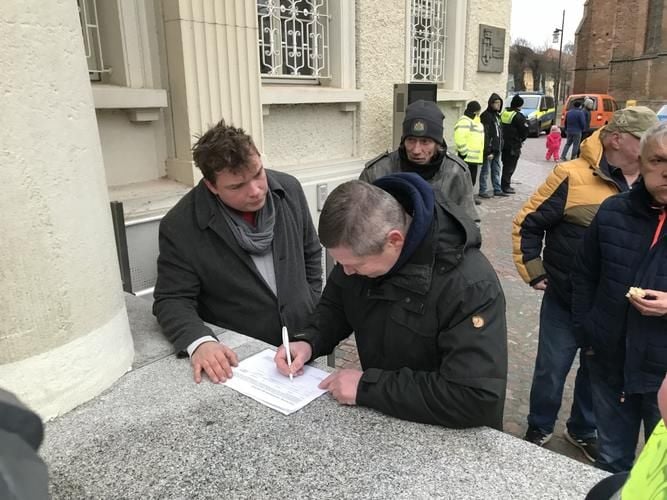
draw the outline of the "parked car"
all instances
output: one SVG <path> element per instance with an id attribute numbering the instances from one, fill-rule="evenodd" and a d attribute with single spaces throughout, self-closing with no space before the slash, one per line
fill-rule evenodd
<path id="1" fill-rule="evenodd" d="M 553 97 L 540 92 L 515 92 L 509 95 L 506 102 L 509 103 L 514 95 L 518 95 L 524 100 L 524 104 L 521 110 L 522 114 L 526 116 L 529 128 L 529 135 L 535 137 L 539 136 L 542 131 L 548 132 L 555 121 L 555 101 Z"/>
<path id="2" fill-rule="evenodd" d="M 658 110 L 657 115 L 659 120 L 662 121 L 667 121 L 667 104 L 665 104 Z"/>
<path id="3" fill-rule="evenodd" d="M 617 110 L 618 106 L 616 100 L 611 96 L 607 94 L 573 94 L 568 97 L 562 111 L 561 118 L 561 127 L 564 128 L 565 118 L 566 113 L 573 107 L 575 102 L 579 102 L 583 106 L 584 101 L 587 97 L 593 101 L 593 107 L 591 114 L 589 128 L 589 133 L 607 124 L 611 118 L 613 112 Z"/>

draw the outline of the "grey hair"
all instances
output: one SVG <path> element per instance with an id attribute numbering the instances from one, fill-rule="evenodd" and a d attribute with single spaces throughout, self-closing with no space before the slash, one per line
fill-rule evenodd
<path id="1" fill-rule="evenodd" d="M 652 126 L 645 132 L 640 140 L 640 156 L 642 159 L 645 158 L 649 142 L 654 141 L 658 143 L 665 144 L 667 140 L 667 121 L 659 122 Z"/>
<path id="2" fill-rule="evenodd" d="M 354 255 L 361 257 L 378 254 L 383 250 L 388 233 L 396 228 L 406 234 L 410 218 L 399 202 L 387 192 L 374 185 L 358 180 L 354 180 L 342 184 L 332 191 L 326 200 L 319 220 L 318 231 L 321 244 L 327 248 L 347 247 Z"/>

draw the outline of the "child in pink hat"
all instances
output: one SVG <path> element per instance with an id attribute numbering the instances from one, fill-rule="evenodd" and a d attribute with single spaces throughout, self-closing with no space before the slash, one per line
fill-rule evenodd
<path id="1" fill-rule="evenodd" d="M 559 127 L 555 125 L 553 125 L 550 132 L 547 136 L 546 141 L 546 146 L 547 150 L 545 159 L 549 160 L 553 157 L 554 161 L 559 161 L 560 155 L 561 139 L 561 131 Z"/>

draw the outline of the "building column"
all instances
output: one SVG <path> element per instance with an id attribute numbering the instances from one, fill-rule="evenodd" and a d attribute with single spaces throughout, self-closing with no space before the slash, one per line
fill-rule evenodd
<path id="1" fill-rule="evenodd" d="M 175 157 L 167 160 L 167 173 L 169 177 L 189 185 L 194 185 L 201 176 L 192 163 L 191 147 L 196 137 L 223 118 L 226 122 L 242 128 L 252 136 L 258 148 L 263 150 L 262 123 L 256 2 L 244 0 L 164 0 L 163 6 L 168 72 L 174 133 Z"/>
<path id="2" fill-rule="evenodd" d="M 0 108 L 0 169 L 2 176 L 0 187 L 0 280 L 3 298 L 0 307 L 0 386 L 17 394 L 19 398 L 46 419 L 59 415 L 92 398 L 108 387 L 130 368 L 133 358 L 133 346 L 121 287 L 100 144 L 76 1 L 4 0 L 0 4 Z"/>

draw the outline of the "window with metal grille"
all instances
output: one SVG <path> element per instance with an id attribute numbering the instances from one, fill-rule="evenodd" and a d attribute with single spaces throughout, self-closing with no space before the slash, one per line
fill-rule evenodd
<path id="1" fill-rule="evenodd" d="M 329 27 L 328 0 L 257 0 L 260 65 L 262 77 L 270 77 L 311 80 L 330 77 L 329 46 Z"/>
<path id="2" fill-rule="evenodd" d="M 77 0 L 78 9 L 84 44 L 85 51 L 90 79 L 98 81 L 101 80 L 101 74 L 110 72 L 111 68 L 105 68 L 103 59 L 98 17 L 96 0 Z"/>
<path id="3" fill-rule="evenodd" d="M 657 52 L 661 49 L 662 37 L 662 24 L 664 4 L 664 0 L 650 0 L 649 2 L 647 20 L 647 25 L 645 43 L 645 52 Z"/>
<path id="4" fill-rule="evenodd" d="M 444 80 L 444 61 L 446 37 L 446 20 L 447 0 L 411 0 L 410 60 L 411 76 L 411 81 L 423 81 L 438 82 Z"/>

